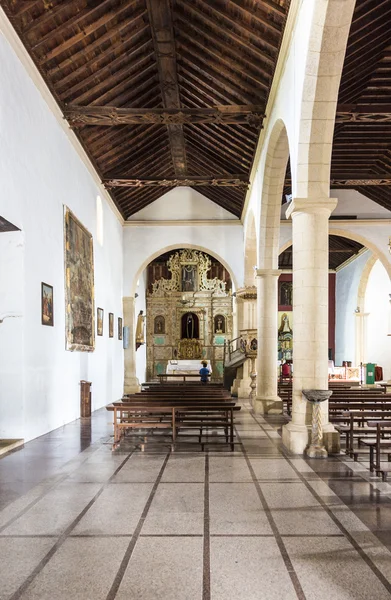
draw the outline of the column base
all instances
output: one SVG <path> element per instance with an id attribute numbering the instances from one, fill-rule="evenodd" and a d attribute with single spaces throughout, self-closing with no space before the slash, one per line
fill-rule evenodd
<path id="1" fill-rule="evenodd" d="M 311 445 L 306 449 L 305 454 L 310 458 L 318 458 L 316 459 L 323 458 L 321 459 L 326 458 L 328 457 L 328 453 L 324 446 L 312 445 Z"/>
<path id="2" fill-rule="evenodd" d="M 283 414 L 283 403 L 280 397 L 276 396 L 272 397 L 258 397 L 253 400 L 253 408 L 255 413 L 260 414 Z"/>
<path id="3" fill-rule="evenodd" d="M 295 454 L 303 454 L 309 443 L 309 439 L 310 429 L 305 425 L 299 425 L 291 422 L 282 427 L 282 441 L 284 446 L 291 452 Z"/>
<path id="4" fill-rule="evenodd" d="M 340 454 L 340 434 L 334 427 L 332 423 L 328 423 L 323 426 L 323 443 L 329 455 L 330 454 Z"/>
<path id="5" fill-rule="evenodd" d="M 124 384 L 124 394 L 132 394 L 137 393 L 141 391 L 141 387 L 139 381 L 137 377 L 130 377 L 125 379 Z"/>
<path id="6" fill-rule="evenodd" d="M 251 379 L 249 378 L 244 378 L 240 380 L 240 383 L 237 389 L 237 394 L 238 398 L 248 399 L 250 397 L 251 389 L 250 384 L 251 386 Z"/>
<path id="7" fill-rule="evenodd" d="M 316 458 L 320 456 L 313 456 L 308 453 L 311 449 L 310 443 L 311 435 L 311 426 L 299 425 L 291 422 L 282 427 L 282 441 L 285 447 L 293 453 L 296 454 L 302 454 L 306 452 L 307 456 Z M 340 454 L 340 435 L 331 423 L 328 423 L 323 426 L 323 442 L 327 457 L 328 454 Z M 325 457 L 322 453 L 320 457 Z"/>

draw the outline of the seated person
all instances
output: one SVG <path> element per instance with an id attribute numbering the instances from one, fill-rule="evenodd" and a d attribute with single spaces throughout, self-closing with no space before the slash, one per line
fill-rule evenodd
<path id="1" fill-rule="evenodd" d="M 199 372 L 199 373 L 201 377 L 201 382 L 202 384 L 206 384 L 208 382 L 208 378 L 210 374 L 209 370 L 207 367 L 207 362 L 203 360 L 202 365 L 203 365 Z"/>

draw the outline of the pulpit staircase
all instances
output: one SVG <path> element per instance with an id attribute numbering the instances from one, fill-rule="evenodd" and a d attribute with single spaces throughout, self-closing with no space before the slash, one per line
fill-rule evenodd
<path id="1" fill-rule="evenodd" d="M 224 348 L 224 369 L 223 384 L 226 389 L 231 389 L 232 386 L 237 374 L 237 369 L 243 365 L 248 358 L 254 358 L 254 351 L 249 348 L 247 340 L 244 336 L 240 336 L 232 340 L 225 341 Z"/>

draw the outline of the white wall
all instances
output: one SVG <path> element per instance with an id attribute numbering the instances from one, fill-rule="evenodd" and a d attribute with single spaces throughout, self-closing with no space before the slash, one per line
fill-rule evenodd
<path id="1" fill-rule="evenodd" d="M 386 335 L 391 333 L 389 316 L 390 312 L 389 294 L 391 293 L 391 285 L 390 280 L 381 262 L 377 261 L 371 271 L 368 282 L 365 297 L 365 312 L 369 313 L 367 318 L 366 339 L 366 361 L 371 362 L 383 367 L 383 377 L 387 380 L 391 379 L 391 337 Z"/>
<path id="2" fill-rule="evenodd" d="M 146 298 L 147 276 L 147 269 L 145 269 L 140 276 L 138 282 L 136 289 L 137 296 L 135 304 L 135 316 L 139 314 L 140 310 L 144 310 L 144 315 L 146 315 Z M 147 348 L 146 342 L 144 345 L 140 346 L 136 352 L 136 376 L 141 384 L 146 381 L 146 374 L 147 358 L 146 354 Z M 145 333 L 147 325 L 145 322 Z"/>
<path id="3" fill-rule="evenodd" d="M 79 417 L 79 381 L 84 378 L 93 382 L 93 408 L 97 408 L 121 396 L 123 383 L 123 346 L 117 338 L 117 317 L 122 315 L 122 226 L 107 203 L 103 199 L 103 245 L 97 242 L 96 198 L 100 190 L 4 36 L 0 33 L 0 55 L 1 73 L 0 96 L 0 214 L 22 230 L 17 251 L 9 247 L 9 256 L 3 257 L 0 284 L 3 290 L 20 284 L 19 274 L 14 272 L 13 261 L 24 264 L 23 288 L 11 298 L 0 292 L 0 312 L 23 310 L 23 320 L 9 319 L 0 326 L 1 355 L 14 354 L 16 340 L 23 345 L 24 360 L 10 360 L 1 367 L 0 400 L 2 422 L 0 435 L 30 439 Z M 104 336 L 96 338 L 96 348 L 94 353 L 65 352 L 64 254 L 63 249 L 63 204 L 70 208 L 94 237 L 95 289 L 95 305 L 105 309 Z M 54 327 L 41 326 L 40 288 L 42 281 L 54 286 Z M 115 314 L 115 338 L 108 339 L 108 311 Z M 20 404 L 24 404 L 24 426 L 20 411 Z M 24 380 L 24 393 L 20 388 Z"/>
<path id="4" fill-rule="evenodd" d="M 213 220 L 239 220 L 234 215 L 210 200 L 194 189 L 187 187 L 177 187 L 168 192 L 158 199 L 129 218 L 129 221 L 160 221 L 179 220 L 183 221 L 190 220 L 194 221 Z"/>
<path id="5" fill-rule="evenodd" d="M 361 255 L 336 273 L 336 324 L 335 341 L 336 345 L 335 356 L 335 365 L 341 365 L 343 360 L 352 361 L 353 366 L 355 364 L 356 350 L 356 318 L 354 312 L 357 307 L 358 295 L 358 289 L 362 273 L 366 263 L 372 254 L 365 252 Z M 360 307 L 361 311 L 364 307 Z"/>
<path id="6" fill-rule="evenodd" d="M 133 295 L 136 291 L 135 284 L 141 273 L 149 263 L 161 253 L 175 248 L 190 247 L 206 251 L 216 258 L 229 269 L 235 286 L 239 287 L 243 286 L 244 270 L 243 226 L 240 222 L 232 221 L 232 225 L 206 225 L 174 225 L 164 224 L 154 225 L 150 224 L 141 226 L 131 225 L 125 225 L 123 234 L 124 254 L 124 295 Z"/>

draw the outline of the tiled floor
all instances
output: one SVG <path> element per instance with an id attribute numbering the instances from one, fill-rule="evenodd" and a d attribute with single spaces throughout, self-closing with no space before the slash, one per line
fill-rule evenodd
<path id="1" fill-rule="evenodd" d="M 237 419 L 237 444 L 235 452 L 211 446 L 207 452 L 197 451 L 197 446 L 182 446 L 174 451 L 166 438 L 158 436 L 154 442 L 126 440 L 116 452 L 111 451 L 111 429 L 106 411 L 97 411 L 90 422 L 76 422 L 27 444 L 25 449 L 0 459 L 0 599 L 73 600 L 274 600 L 334 600 L 383 600 L 391 598 L 391 486 L 369 476 L 364 464 L 351 462 L 343 456 L 317 461 L 289 455 L 282 448 L 279 433 L 282 418 L 264 420 L 243 409 Z"/>

